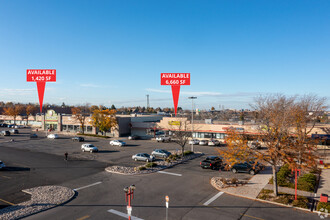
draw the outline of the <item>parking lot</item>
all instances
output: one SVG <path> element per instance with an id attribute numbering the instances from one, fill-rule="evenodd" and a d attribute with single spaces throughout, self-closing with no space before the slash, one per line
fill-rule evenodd
<path id="1" fill-rule="evenodd" d="M 19 134 L 8 136 L 0 136 L 0 143 L 6 143 L 6 146 L 33 152 L 39 152 L 56 155 L 64 158 L 65 151 L 67 152 L 69 161 L 93 160 L 106 163 L 107 166 L 116 165 L 134 167 L 144 164 L 144 162 L 131 160 L 132 155 L 139 153 L 146 153 L 150 154 L 155 149 L 164 149 L 170 151 L 176 151 L 181 150 L 180 146 L 173 142 L 157 142 L 154 140 L 129 140 L 126 138 L 119 138 L 124 141 L 125 141 L 127 145 L 122 147 L 116 146 L 112 146 L 108 143 L 115 138 L 106 138 L 108 139 L 85 136 L 85 142 L 80 142 L 72 141 L 70 135 L 60 134 L 58 139 L 48 139 L 45 132 L 36 132 L 28 128 L 19 129 Z M 212 174 L 217 171 L 201 169 L 199 165 L 200 161 L 207 156 L 217 154 L 216 148 L 212 146 L 204 146 L 194 145 L 194 151 L 204 152 L 205 156 L 201 158 L 193 160 L 196 170 Z M 81 145 L 84 143 L 88 143 L 92 144 L 98 148 L 99 152 L 95 153 L 83 152 L 81 150 Z M 36 133 L 39 138 L 30 139 L 30 133 Z M 191 150 L 191 145 L 186 145 L 185 150 Z M 232 172 L 223 171 L 224 175 Z M 244 176 L 246 174 L 234 174 L 240 176 Z M 0 130 L 9 130 L 5 128 L 0 128 Z M 0 158 L 0 160 L 5 160 L 5 158 Z M 162 160 L 164 159 L 157 158 L 157 160 Z M 10 139 L 14 139 L 13 143 Z M 228 176 L 232 176 L 232 174 L 228 174 Z"/>

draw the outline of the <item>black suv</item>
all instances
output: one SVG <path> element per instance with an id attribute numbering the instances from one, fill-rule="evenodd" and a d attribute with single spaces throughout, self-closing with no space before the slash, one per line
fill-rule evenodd
<path id="1" fill-rule="evenodd" d="M 233 173 L 241 172 L 248 173 L 252 175 L 256 174 L 259 170 L 259 167 L 257 166 L 253 166 L 253 163 L 245 162 L 243 163 L 237 163 L 234 165 L 233 165 L 231 169 Z"/>
<path id="2" fill-rule="evenodd" d="M 204 169 L 208 168 L 213 169 L 220 169 L 222 165 L 222 159 L 220 157 L 214 156 L 208 156 L 206 159 L 200 162 L 200 166 Z"/>

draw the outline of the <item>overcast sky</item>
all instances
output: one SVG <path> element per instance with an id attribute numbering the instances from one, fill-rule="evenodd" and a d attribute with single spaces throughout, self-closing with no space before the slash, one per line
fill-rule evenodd
<path id="1" fill-rule="evenodd" d="M 301 0 L 279 1 L 228 0 L 205 1 L 179 0 L 171 1 L 139 0 L 97 1 L 46 0 L 34 1 L 0 0 L 0 101 L 38 102 L 36 83 L 26 82 L 26 69 L 57 69 L 57 82 L 50 82 L 46 84 L 44 103 L 52 103 L 81 104 L 85 103 L 121 106 L 146 106 L 146 95 L 150 94 L 150 106 L 155 107 L 173 107 L 171 86 L 160 86 L 160 73 L 191 73 L 191 86 L 182 86 L 178 106 L 191 109 L 191 101 L 186 97 L 197 96 L 196 109 L 210 109 L 213 105 L 217 110 L 222 104 L 226 108 L 248 108 L 254 97 L 260 94 L 279 93 L 290 95 L 301 95 L 310 93 L 329 98 L 330 66 L 330 1 L 305 1 Z"/>

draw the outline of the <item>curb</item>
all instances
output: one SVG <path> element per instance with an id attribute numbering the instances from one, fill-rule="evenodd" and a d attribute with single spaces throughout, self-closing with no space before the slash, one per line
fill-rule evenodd
<path id="1" fill-rule="evenodd" d="M 195 159 L 204 155 L 206 154 L 202 153 L 201 154 L 193 158 L 181 161 L 174 164 L 172 164 L 166 167 L 155 170 L 151 170 L 145 173 L 124 173 L 113 171 L 106 170 L 110 167 L 106 167 L 105 170 L 106 172 L 118 174 L 129 176 L 137 175 L 141 175 L 154 173 L 162 170 L 170 168 L 187 161 Z"/>
<path id="2" fill-rule="evenodd" d="M 272 204 L 289 208 L 292 208 L 300 210 L 305 212 L 318 214 L 318 211 L 313 212 L 308 209 L 306 209 L 289 205 L 287 205 L 270 201 L 260 199 L 256 198 L 249 197 L 236 194 L 223 191 L 225 193 L 234 196 L 239 197 L 256 201 Z M 211 180 L 213 179 L 210 179 L 210 183 L 213 187 L 219 191 L 222 191 L 221 188 L 216 185 L 213 184 Z"/>

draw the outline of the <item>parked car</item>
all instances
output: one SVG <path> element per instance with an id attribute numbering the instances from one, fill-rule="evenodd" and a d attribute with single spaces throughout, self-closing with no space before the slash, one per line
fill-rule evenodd
<path id="1" fill-rule="evenodd" d="M 160 135 L 156 137 L 156 141 L 159 142 L 166 142 L 171 140 L 172 139 L 168 136 L 164 135 Z"/>
<path id="2" fill-rule="evenodd" d="M 14 128 L 15 124 L 8 124 L 7 127 L 10 128 Z"/>
<path id="3" fill-rule="evenodd" d="M 127 144 L 121 140 L 112 140 L 111 142 L 110 140 L 110 145 L 115 146 L 124 146 Z"/>
<path id="4" fill-rule="evenodd" d="M 52 139 L 57 139 L 60 137 L 56 134 L 49 134 L 47 137 L 47 138 Z"/>
<path id="5" fill-rule="evenodd" d="M 82 137 L 73 137 L 72 140 L 73 141 L 83 142 L 84 140 L 84 138 Z"/>
<path id="6" fill-rule="evenodd" d="M 207 157 L 206 158 L 206 159 L 200 162 L 200 166 L 204 169 L 220 169 L 222 165 L 222 159 L 220 157 L 216 156 L 209 156 Z"/>
<path id="7" fill-rule="evenodd" d="M 2 169 L 6 167 L 4 163 L 0 160 L 0 169 Z"/>
<path id="8" fill-rule="evenodd" d="M 252 175 L 256 174 L 259 170 L 256 166 L 251 165 L 251 163 L 247 162 L 243 162 L 245 163 L 237 163 L 232 166 L 231 169 L 233 173 L 241 172 L 248 173 Z"/>
<path id="9" fill-rule="evenodd" d="M 141 137 L 137 135 L 131 135 L 133 136 L 129 136 L 128 139 L 131 140 L 136 140 L 141 139 Z"/>
<path id="10" fill-rule="evenodd" d="M 0 127 L 8 127 L 8 124 L 4 123 L 2 123 L 1 125 L 0 123 Z"/>
<path id="11" fill-rule="evenodd" d="M 208 145 L 208 141 L 206 140 L 200 140 L 199 143 L 199 145 Z"/>
<path id="12" fill-rule="evenodd" d="M 150 162 L 154 160 L 154 157 L 149 155 L 150 154 L 144 153 L 140 153 L 133 155 L 132 158 L 133 159 L 136 161 L 143 161 Z"/>
<path id="13" fill-rule="evenodd" d="M 19 134 L 19 131 L 16 129 L 12 129 L 8 131 L 12 134 Z"/>
<path id="14" fill-rule="evenodd" d="M 19 128 L 24 128 L 24 125 L 15 125 L 14 128 L 18 129 Z"/>
<path id="15" fill-rule="evenodd" d="M 37 134 L 30 134 L 30 138 L 38 138 Z"/>
<path id="16" fill-rule="evenodd" d="M 188 144 L 189 142 L 189 145 L 199 145 L 199 142 L 201 142 L 197 139 L 193 139 L 189 140 Z"/>
<path id="17" fill-rule="evenodd" d="M 91 144 L 83 144 L 81 145 L 81 149 L 84 153 L 85 151 L 88 152 L 92 153 L 94 152 L 98 152 L 98 148 Z"/>
<path id="18" fill-rule="evenodd" d="M 1 135 L 4 136 L 10 136 L 10 132 L 8 131 L 1 131 Z"/>
<path id="19" fill-rule="evenodd" d="M 208 145 L 211 146 L 219 146 L 220 144 L 221 143 L 217 140 L 210 140 L 209 142 L 208 140 Z"/>
<path id="20" fill-rule="evenodd" d="M 160 149 L 154 149 L 156 150 L 152 151 L 151 155 L 155 157 L 161 157 L 166 158 L 172 154 L 166 150 Z"/>

